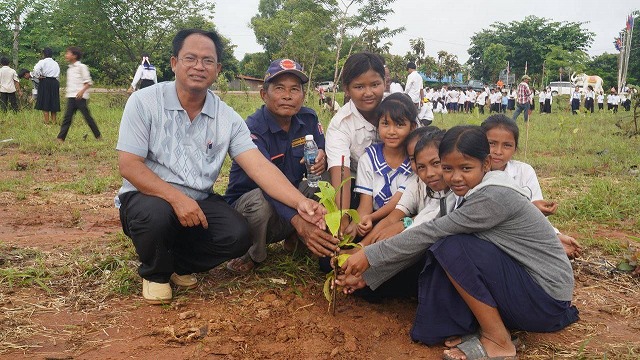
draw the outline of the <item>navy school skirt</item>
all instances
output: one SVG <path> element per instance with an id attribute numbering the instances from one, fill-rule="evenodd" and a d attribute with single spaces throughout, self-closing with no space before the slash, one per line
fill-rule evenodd
<path id="1" fill-rule="evenodd" d="M 474 333 L 478 331 L 479 326 L 473 314 L 447 277 L 447 273 L 473 297 L 490 306 L 497 308 L 506 327 L 511 330 L 521 330 L 535 332 L 551 332 L 559 330 L 578 320 L 578 309 L 568 301 L 561 301 L 553 299 L 540 287 L 518 262 L 506 254 L 491 242 L 480 239 L 474 236 L 461 234 L 447 237 L 432 245 L 427 254 L 427 262 L 419 278 L 418 305 L 416 317 L 411 332 L 412 339 L 429 345 L 442 343 L 448 337 Z"/>
<path id="2" fill-rule="evenodd" d="M 38 96 L 36 102 L 35 109 L 50 112 L 60 112 L 60 102 L 59 81 L 55 78 L 49 77 L 40 79 L 38 87 Z"/>

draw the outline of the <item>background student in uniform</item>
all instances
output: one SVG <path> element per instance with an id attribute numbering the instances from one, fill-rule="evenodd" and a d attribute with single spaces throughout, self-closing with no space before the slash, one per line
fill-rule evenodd
<path id="1" fill-rule="evenodd" d="M 142 54 L 142 59 L 141 64 L 137 67 L 135 75 L 128 91 L 131 92 L 153 85 L 157 83 L 157 71 L 154 65 L 150 63 L 148 54 Z"/>
<path id="2" fill-rule="evenodd" d="M 60 82 L 59 84 L 60 69 L 59 64 L 52 58 L 53 54 L 53 50 L 49 47 L 45 47 L 42 52 L 43 57 L 34 67 L 31 76 L 39 79 L 38 90 L 38 97 L 36 101 L 35 109 L 43 111 L 43 119 L 45 124 L 56 124 L 56 117 L 58 112 L 60 112 Z"/>
<path id="3" fill-rule="evenodd" d="M 588 85 L 587 90 L 585 94 L 585 101 L 584 105 L 586 110 L 591 112 L 592 114 L 594 111 L 594 103 L 595 93 L 593 88 L 592 85 Z"/>
<path id="4" fill-rule="evenodd" d="M 490 145 L 491 155 L 491 170 L 499 170 L 504 171 L 518 184 L 531 192 L 530 198 L 532 203 L 546 216 L 554 215 L 559 205 L 552 201 L 544 200 L 541 188 L 535 170 L 529 164 L 511 159 L 518 149 L 519 131 L 518 125 L 509 118 L 503 115 L 492 115 L 483 121 L 481 126 L 485 131 Z M 560 231 L 554 228 L 569 258 L 579 257 L 582 249 L 573 237 L 560 233 Z"/>
<path id="5" fill-rule="evenodd" d="M 31 81 L 33 86 L 32 91 L 31 101 L 37 101 L 37 92 L 39 84 L 39 79 L 31 76 L 31 72 L 27 69 L 22 68 L 18 73 L 18 77 L 22 79 L 26 79 Z"/>
<path id="6" fill-rule="evenodd" d="M 73 46 L 68 48 L 65 54 L 65 60 L 69 63 L 69 67 L 67 71 L 67 84 L 66 88 L 67 106 L 59 134 L 56 139 L 60 142 L 64 142 L 67 136 L 74 115 L 79 109 L 82 114 L 96 139 L 101 139 L 101 134 L 95 121 L 88 108 L 89 90 L 93 83 L 87 65 L 80 62 L 83 54 L 80 48 Z"/>
<path id="7" fill-rule="evenodd" d="M 9 103 L 14 112 L 18 112 L 18 106 L 16 92 L 21 96 L 22 92 L 20 88 L 19 79 L 16 71 L 9 66 L 10 62 L 7 57 L 2 57 L 0 60 L 0 110 L 6 113 Z"/>

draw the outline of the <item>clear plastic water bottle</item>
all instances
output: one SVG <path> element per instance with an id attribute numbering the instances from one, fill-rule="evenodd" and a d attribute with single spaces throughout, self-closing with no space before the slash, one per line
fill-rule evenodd
<path id="1" fill-rule="evenodd" d="M 318 154 L 318 147 L 314 140 L 313 135 L 306 135 L 305 138 L 304 153 L 304 157 L 306 166 L 308 186 L 311 187 L 318 187 L 318 182 L 321 177 L 315 174 L 311 171 L 311 168 L 315 163 L 316 158 Z"/>

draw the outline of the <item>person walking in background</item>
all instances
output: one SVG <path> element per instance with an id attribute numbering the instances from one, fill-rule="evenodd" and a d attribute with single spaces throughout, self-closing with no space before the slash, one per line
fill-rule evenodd
<path id="1" fill-rule="evenodd" d="M 57 138 L 58 142 L 64 142 L 72 122 L 72 118 L 78 109 L 81 112 L 96 139 L 101 139 L 101 134 L 94 119 L 92 117 L 87 106 L 88 104 L 89 94 L 88 90 L 93 83 L 87 66 L 81 63 L 82 53 L 80 48 L 72 46 L 68 48 L 65 54 L 65 60 L 69 63 L 69 67 L 67 71 L 67 84 L 66 88 L 67 106 L 61 128 Z"/>
<path id="2" fill-rule="evenodd" d="M 7 57 L 2 57 L 0 60 L 0 108 L 2 112 L 6 112 L 8 108 L 8 103 L 10 103 L 14 112 L 18 112 L 18 107 L 16 93 L 22 94 L 19 83 L 19 79 L 16 71 L 9 66 L 10 62 Z"/>
<path id="3" fill-rule="evenodd" d="M 420 74 L 416 70 L 416 64 L 413 62 L 409 62 L 406 67 L 409 74 L 408 75 L 405 88 L 405 93 L 410 96 L 413 102 L 416 106 L 417 109 L 421 106 L 422 100 L 424 97 L 424 89 L 423 80 Z"/>
<path id="4" fill-rule="evenodd" d="M 148 54 L 144 53 L 142 55 L 142 62 L 138 67 L 135 74 L 129 90 L 130 93 L 137 90 L 153 85 L 157 83 L 157 72 L 155 67 L 150 63 Z"/>
<path id="5" fill-rule="evenodd" d="M 581 98 L 581 94 L 580 89 L 577 85 L 575 89 L 571 95 L 571 102 L 570 100 L 572 114 L 576 115 L 578 112 L 580 106 Z"/>
<path id="6" fill-rule="evenodd" d="M 604 109 L 604 95 L 603 91 L 600 91 L 598 95 L 597 94 L 598 110 L 600 111 Z"/>
<path id="7" fill-rule="evenodd" d="M 51 119 L 51 124 L 55 124 L 57 112 L 60 112 L 60 82 L 59 84 L 60 69 L 59 65 L 56 61 L 52 59 L 53 52 L 51 48 L 45 47 L 42 52 L 43 58 L 35 66 L 30 75 L 33 78 L 39 79 L 36 103 L 35 109 L 43 111 L 44 124 L 48 124 Z"/>
<path id="8" fill-rule="evenodd" d="M 594 103 L 595 93 L 593 87 L 590 85 L 588 85 L 588 89 L 586 93 L 585 94 L 585 106 L 586 110 L 589 110 L 592 114 L 594 111 Z"/>
<path id="9" fill-rule="evenodd" d="M 532 94 L 528 84 L 531 79 L 528 75 L 523 75 L 521 82 L 518 86 L 517 90 L 516 105 L 516 109 L 513 115 L 512 120 L 516 121 L 521 112 L 524 112 L 524 121 L 528 122 L 530 103 L 530 99 Z"/>

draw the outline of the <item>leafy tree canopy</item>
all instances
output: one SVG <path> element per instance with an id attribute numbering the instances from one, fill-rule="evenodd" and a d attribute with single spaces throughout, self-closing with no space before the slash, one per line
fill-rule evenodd
<path id="1" fill-rule="evenodd" d="M 527 64 L 529 73 L 541 73 L 544 61 L 554 45 L 570 52 L 584 51 L 590 47 L 595 34 L 583 28 L 584 23 L 578 22 L 558 22 L 534 16 L 527 16 L 521 21 L 515 21 L 508 23 L 497 22 L 490 25 L 489 29 L 484 29 L 474 34 L 471 39 L 471 46 L 468 50 L 470 57 L 468 62 L 472 67 L 474 77 L 485 79 L 490 79 L 494 70 L 490 65 L 485 62 L 485 52 L 493 44 L 499 44 L 504 46 L 508 53 L 506 59 L 510 64 L 512 71 L 523 75 L 525 64 Z M 486 59 L 496 60 L 491 56 Z M 502 67 L 506 67 L 506 62 Z"/>

